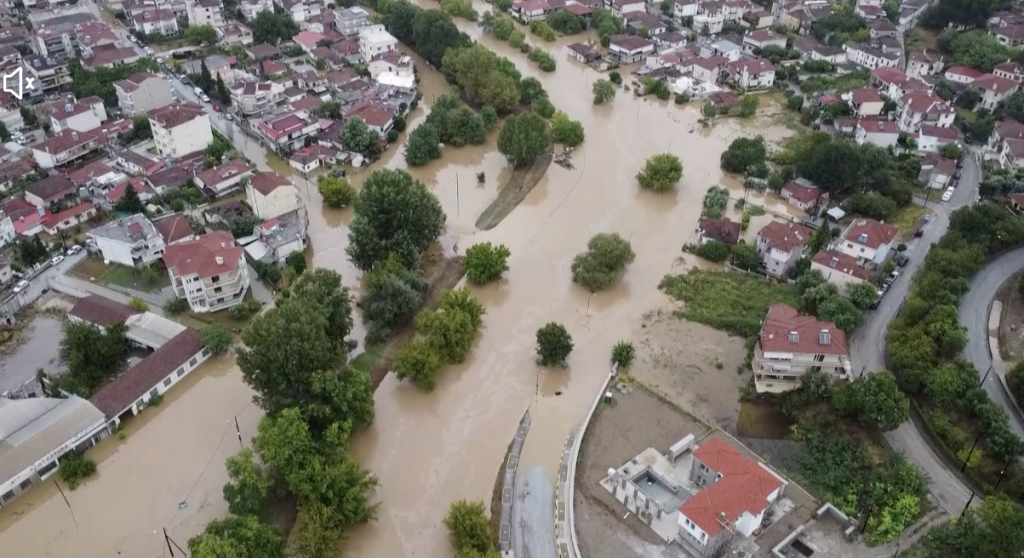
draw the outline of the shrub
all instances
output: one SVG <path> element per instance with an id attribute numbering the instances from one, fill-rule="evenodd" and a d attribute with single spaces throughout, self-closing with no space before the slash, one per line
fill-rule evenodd
<path id="1" fill-rule="evenodd" d="M 1017 400 L 1018 404 L 1024 404 L 1024 360 L 1016 364 L 1006 375 L 1007 384 L 1011 392 Z"/>
<path id="2" fill-rule="evenodd" d="M 231 318 L 238 321 L 248 320 L 254 316 L 261 310 L 262 306 L 258 300 L 252 299 L 231 307 L 228 311 Z"/>
<path id="3" fill-rule="evenodd" d="M 322 176 L 318 181 L 318 190 L 327 206 L 334 208 L 338 208 L 349 207 L 352 203 L 356 196 L 356 192 L 352 186 L 343 178 L 331 176 Z"/>
<path id="4" fill-rule="evenodd" d="M 629 243 L 616 233 L 595 235 L 588 243 L 588 250 L 576 256 L 571 267 L 574 281 L 588 288 L 593 292 L 607 288 L 619 278 L 625 267 L 635 259 L 635 255 Z"/>
<path id="5" fill-rule="evenodd" d="M 697 247 L 694 252 L 698 256 L 713 262 L 721 262 L 728 258 L 730 251 L 730 246 L 718 240 L 712 240 Z"/>
<path id="6" fill-rule="evenodd" d="M 767 148 L 763 137 L 759 136 L 753 138 L 738 138 L 731 143 L 726 151 L 722 153 L 720 161 L 721 168 L 728 172 L 743 173 L 753 166 L 766 161 L 767 155 Z"/>
<path id="7" fill-rule="evenodd" d="M 476 284 L 483 284 L 499 279 L 508 268 L 507 260 L 510 255 L 509 249 L 504 244 L 494 245 L 488 242 L 473 245 L 467 249 L 465 254 L 464 263 L 469 281 Z"/>
<path id="8" fill-rule="evenodd" d="M 185 313 L 190 309 L 188 301 L 184 298 L 174 297 L 166 302 L 163 307 L 164 313 L 170 316 L 176 316 Z"/>
<path id="9" fill-rule="evenodd" d="M 68 485 L 71 490 L 76 489 L 79 484 L 86 478 L 92 475 L 96 470 L 96 466 L 95 462 L 85 456 L 80 452 L 76 450 L 70 450 L 59 458 L 59 473 L 61 477 Z"/>
<path id="10" fill-rule="evenodd" d="M 713 186 L 708 189 L 703 201 L 703 209 L 702 214 L 708 217 L 718 219 L 722 217 L 728 205 L 729 197 L 728 190 L 722 187 Z"/>
<path id="11" fill-rule="evenodd" d="M 548 366 L 557 364 L 564 365 L 566 359 L 573 349 L 573 344 L 571 336 L 561 324 L 550 322 L 538 330 L 536 335 L 537 341 L 537 353 L 539 357 L 539 365 Z"/>
<path id="12" fill-rule="evenodd" d="M 609 73 L 609 79 L 613 84 L 619 85 L 622 83 L 622 79 L 621 74 L 617 71 L 613 71 Z"/>
<path id="13" fill-rule="evenodd" d="M 226 327 L 218 323 L 212 323 L 202 328 L 199 333 L 202 345 L 214 354 L 222 354 L 232 345 L 232 334 Z"/>
<path id="14" fill-rule="evenodd" d="M 449 531 L 449 540 L 458 556 L 473 556 L 484 558 L 494 552 L 495 541 L 490 519 L 487 516 L 482 502 L 469 502 L 465 500 L 459 500 L 451 505 L 448 513 L 444 519 L 444 523 Z"/>
<path id="15" fill-rule="evenodd" d="M 837 386 L 833 393 L 832 399 L 836 410 L 839 414 L 853 417 L 865 427 L 886 431 L 892 431 L 909 418 L 909 399 L 898 389 L 893 373 L 883 370 L 857 379 L 851 382 Z"/>
<path id="16" fill-rule="evenodd" d="M 752 271 L 757 269 L 759 261 L 757 250 L 755 246 L 741 242 L 732 249 L 732 256 L 733 264 L 737 267 L 748 271 Z"/>
<path id="17" fill-rule="evenodd" d="M 535 47 L 528 52 L 528 60 L 537 63 L 539 68 L 543 71 L 550 72 L 555 70 L 557 65 L 554 59 L 545 51 L 539 48 Z"/>
<path id="18" fill-rule="evenodd" d="M 517 30 L 513 30 L 509 36 L 508 41 L 510 46 L 514 48 L 520 48 L 524 44 L 525 36 L 523 33 Z"/>
<path id="19" fill-rule="evenodd" d="M 619 371 L 626 369 L 628 369 L 635 357 L 635 350 L 633 344 L 627 341 L 618 341 L 613 347 L 611 357 L 612 363 L 617 365 Z"/>
<path id="20" fill-rule="evenodd" d="M 544 20 L 536 20 L 530 23 L 530 29 L 532 33 L 540 37 L 544 40 L 550 42 L 557 39 L 557 34 Z"/>
<path id="21" fill-rule="evenodd" d="M 299 250 L 288 255 L 285 260 L 286 266 L 290 267 L 295 270 L 297 275 L 301 275 L 306 270 L 307 266 L 306 260 L 304 254 Z"/>
<path id="22" fill-rule="evenodd" d="M 610 101 L 614 99 L 616 92 L 615 88 L 610 81 L 603 79 L 599 79 L 594 82 L 592 89 L 594 96 L 594 104 L 602 104 Z"/>
<path id="23" fill-rule="evenodd" d="M 678 157 L 668 153 L 651 156 L 646 162 L 644 167 L 636 177 L 642 188 L 658 191 L 663 191 L 673 188 L 681 179 L 683 172 L 683 167 Z"/>
<path id="24" fill-rule="evenodd" d="M 563 111 L 556 111 L 552 118 L 551 128 L 552 140 L 556 143 L 560 143 L 570 147 L 574 147 L 580 145 L 584 140 L 584 131 L 582 125 L 579 121 L 571 120 Z"/>
<path id="25" fill-rule="evenodd" d="M 147 302 L 141 298 L 136 296 L 132 296 L 128 302 L 128 306 L 132 309 L 139 312 L 147 312 L 150 308 Z"/>
<path id="26" fill-rule="evenodd" d="M 442 363 L 441 357 L 437 351 L 429 345 L 425 339 L 417 338 L 402 346 L 391 368 L 399 379 L 409 379 L 418 386 L 428 391 L 432 390 L 435 386 L 437 373 Z"/>
<path id="27" fill-rule="evenodd" d="M 675 103 L 680 105 L 688 103 L 690 101 L 690 97 L 685 93 L 681 93 L 676 95 L 675 99 Z"/>

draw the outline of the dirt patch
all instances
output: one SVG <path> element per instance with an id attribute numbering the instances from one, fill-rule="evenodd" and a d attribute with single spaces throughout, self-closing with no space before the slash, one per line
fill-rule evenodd
<path id="1" fill-rule="evenodd" d="M 538 157 L 534 163 L 527 167 L 513 170 L 509 181 L 500 189 L 496 198 L 482 213 L 476 222 L 476 227 L 482 230 L 488 230 L 495 227 L 519 205 L 545 174 L 553 159 L 553 152 L 547 152 Z"/>
<path id="2" fill-rule="evenodd" d="M 1005 361 L 1018 360 L 1024 353 L 1024 299 L 1017 288 L 1023 273 L 1018 272 L 1009 278 L 997 291 L 996 299 L 1002 303 L 1002 310 L 999 327 L 1000 354 Z"/>
<path id="3" fill-rule="evenodd" d="M 435 309 L 439 306 L 441 292 L 454 288 L 465 274 L 462 256 L 445 257 L 439 243 L 434 243 L 423 255 L 418 266 L 428 283 L 423 306 Z M 395 333 L 381 349 L 378 357 L 370 372 L 373 389 L 377 388 L 386 376 L 401 347 L 415 335 L 415 324 L 411 321 L 396 328 Z"/>
<path id="4" fill-rule="evenodd" d="M 731 433 L 735 432 L 740 412 L 740 389 L 749 382 L 750 372 L 743 369 L 745 353 L 744 340 L 702 324 L 681 319 L 675 316 L 672 309 L 667 307 L 647 313 L 640 329 L 635 331 L 632 339 L 636 350 L 636 359 L 630 370 L 630 375 L 655 389 L 675 404 L 690 411 L 703 420 L 713 423 Z"/>
<path id="5" fill-rule="evenodd" d="M 598 484 L 610 468 L 617 468 L 647 448 L 652 447 L 664 451 L 687 434 L 692 433 L 699 437 L 706 433 L 706 427 L 643 388 L 634 388 L 625 393 L 613 388 L 614 398 L 610 404 L 600 404 L 588 428 L 583 441 L 577 470 L 574 503 L 578 537 L 582 555 L 591 558 L 620 558 L 630 556 L 660 557 L 667 556 L 682 556 L 681 548 L 667 546 L 652 530 L 631 514 L 624 520 L 625 511 L 620 503 Z"/>

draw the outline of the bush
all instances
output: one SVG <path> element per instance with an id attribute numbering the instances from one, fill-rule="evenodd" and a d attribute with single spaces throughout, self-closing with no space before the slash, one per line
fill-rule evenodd
<path id="1" fill-rule="evenodd" d="M 892 431 L 909 418 L 909 401 L 905 395 L 901 393 L 891 372 L 883 371 L 875 372 L 834 388 L 832 399 L 835 409 L 839 414 L 853 417 L 864 426 L 882 431 Z"/>
<path id="2" fill-rule="evenodd" d="M 1007 383 L 1010 391 L 1016 399 L 1019 404 L 1024 404 L 1024 360 L 1016 364 L 1006 375 Z"/>
<path id="3" fill-rule="evenodd" d="M 554 71 L 557 65 L 554 59 L 545 51 L 539 48 L 535 47 L 528 52 L 528 60 L 537 63 L 539 68 L 543 71 L 548 72 Z"/>
<path id="4" fill-rule="evenodd" d="M 436 384 L 436 376 L 442 364 L 441 358 L 437 351 L 428 345 L 424 338 L 416 338 L 403 346 L 392 365 L 392 369 L 399 379 L 409 379 L 418 386 L 428 391 L 432 390 Z"/>
<path id="5" fill-rule="evenodd" d="M 732 257 L 733 265 L 741 269 L 749 271 L 755 271 L 758 267 L 759 259 L 756 247 L 752 245 L 741 242 L 732 249 Z"/>
<path id="6" fill-rule="evenodd" d="M 563 111 L 556 111 L 552 118 L 551 128 L 552 140 L 556 143 L 560 143 L 570 147 L 574 147 L 580 145 L 584 140 L 584 131 L 582 125 L 579 121 L 571 120 Z"/>
<path id="7" fill-rule="evenodd" d="M 96 470 L 96 466 L 95 462 L 85 456 L 80 452 L 76 450 L 70 450 L 59 458 L 59 473 L 61 477 L 68 485 L 71 490 L 76 489 L 79 484 L 86 478 L 92 475 Z"/>
<path id="8" fill-rule="evenodd" d="M 729 196 L 728 190 L 722 187 L 712 186 L 707 191 L 703 201 L 703 208 L 702 215 L 719 220 L 724 214 L 725 210 L 728 206 Z"/>
<path id="9" fill-rule="evenodd" d="M 621 74 L 617 71 L 613 71 L 609 73 L 609 80 L 613 83 L 617 85 L 621 85 L 622 81 Z"/>
<path id="10" fill-rule="evenodd" d="M 430 124 L 424 123 L 416 128 L 410 133 L 405 152 L 405 158 L 408 165 L 412 166 L 421 166 L 426 164 L 433 160 L 441 158 L 442 154 L 440 144 L 441 143 L 436 128 Z"/>
<path id="11" fill-rule="evenodd" d="M 476 284 L 482 284 L 498 280 L 508 268 L 507 260 L 510 255 L 509 249 L 502 244 L 496 246 L 488 242 L 473 245 L 467 249 L 465 254 L 464 263 L 469 281 Z"/>
<path id="12" fill-rule="evenodd" d="M 542 97 L 534 100 L 531 104 L 532 110 L 544 118 L 549 119 L 553 117 L 556 110 L 554 106 L 547 97 Z"/>
<path id="13" fill-rule="evenodd" d="M 427 284 L 420 272 L 414 269 L 407 269 L 393 254 L 389 259 L 364 277 L 364 294 L 361 304 L 362 314 L 367 326 L 367 342 L 372 344 L 386 340 L 392 327 L 411 317 L 420 306 Z"/>
<path id="14" fill-rule="evenodd" d="M 258 300 L 252 299 L 231 307 L 228 311 L 231 318 L 238 321 L 248 320 L 254 316 L 261 310 L 262 306 Z"/>
<path id="15" fill-rule="evenodd" d="M 532 33 L 540 37 L 544 40 L 550 42 L 557 39 L 557 34 L 552 27 L 542 20 L 536 20 L 530 23 L 530 29 Z"/>
<path id="16" fill-rule="evenodd" d="M 449 532 L 449 540 L 458 556 L 472 556 L 484 558 L 494 551 L 495 542 L 490 520 L 487 516 L 482 502 L 469 502 L 465 500 L 460 500 L 453 503 L 444 519 L 444 523 Z"/>
<path id="17" fill-rule="evenodd" d="M 588 250 L 576 256 L 571 267 L 574 281 L 588 288 L 593 292 L 607 288 L 619 278 L 627 265 L 635 260 L 635 255 L 629 243 L 616 233 L 595 235 L 588 243 Z"/>
<path id="18" fill-rule="evenodd" d="M 516 30 L 512 31 L 508 39 L 509 45 L 514 48 L 520 48 L 524 44 L 525 36 L 522 32 Z"/>
<path id="19" fill-rule="evenodd" d="M 676 94 L 675 100 L 676 105 L 686 104 L 690 101 L 690 97 L 684 93 Z"/>
<path id="20" fill-rule="evenodd" d="M 145 312 L 149 311 L 150 307 L 146 301 L 139 297 L 133 295 L 128 301 L 128 306 L 132 309 L 138 312 Z"/>
<path id="21" fill-rule="evenodd" d="M 644 167 L 636 177 L 642 188 L 658 191 L 664 191 L 673 188 L 681 179 L 683 172 L 683 167 L 678 157 L 668 153 L 651 156 L 646 162 Z"/>
<path id="22" fill-rule="evenodd" d="M 616 92 L 615 88 L 610 81 L 603 79 L 599 79 L 594 82 L 592 89 L 594 96 L 594 104 L 602 104 L 610 101 L 614 99 Z"/>
<path id="23" fill-rule="evenodd" d="M 635 357 L 635 350 L 633 344 L 627 341 L 618 341 L 613 347 L 611 357 L 612 363 L 617 365 L 619 371 L 628 369 Z"/>
<path id="24" fill-rule="evenodd" d="M 767 158 L 767 148 L 763 137 L 758 136 L 754 138 L 739 138 L 733 141 L 722 155 L 720 160 L 721 168 L 727 172 L 744 173 L 751 167 L 765 162 Z"/>
<path id="25" fill-rule="evenodd" d="M 212 323 L 202 328 L 199 333 L 202 345 L 215 355 L 225 353 L 232 343 L 232 334 L 222 325 L 218 323 Z"/>
<path id="26" fill-rule="evenodd" d="M 724 261 L 729 257 L 730 251 L 729 245 L 721 241 L 713 240 L 695 247 L 694 253 L 698 256 L 716 263 Z"/>
<path id="27" fill-rule="evenodd" d="M 334 208 L 339 208 L 350 207 L 356 196 L 356 192 L 352 186 L 343 178 L 326 175 L 319 178 L 317 188 L 327 206 Z"/>
<path id="28" fill-rule="evenodd" d="M 566 359 L 573 349 L 573 344 L 571 336 L 561 324 L 550 322 L 538 330 L 536 335 L 537 341 L 537 352 L 539 359 L 539 364 L 543 366 L 558 365 L 564 366 Z"/>
<path id="29" fill-rule="evenodd" d="M 164 313 L 170 316 L 175 316 L 180 315 L 188 311 L 190 307 L 188 301 L 184 298 L 174 297 L 166 302 L 163 307 Z"/>

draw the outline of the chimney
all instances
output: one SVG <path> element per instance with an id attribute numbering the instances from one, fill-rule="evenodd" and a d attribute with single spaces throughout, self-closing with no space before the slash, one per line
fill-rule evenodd
<path id="1" fill-rule="evenodd" d="M 219 256 L 216 256 L 215 259 L 217 265 L 222 265 L 224 264 L 224 260 L 223 257 Z"/>
<path id="2" fill-rule="evenodd" d="M 71 134 L 74 141 L 76 141 L 78 140 L 78 136 L 77 131 L 72 131 L 72 134 Z"/>

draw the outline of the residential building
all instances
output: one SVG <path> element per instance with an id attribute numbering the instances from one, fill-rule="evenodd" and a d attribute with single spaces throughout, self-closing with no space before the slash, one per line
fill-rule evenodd
<path id="1" fill-rule="evenodd" d="M 693 17 L 693 31 L 700 35 L 709 36 L 716 35 L 722 32 L 725 20 L 724 11 L 721 2 L 700 2 L 697 7 L 697 13 Z"/>
<path id="2" fill-rule="evenodd" d="M 332 165 L 344 161 L 348 155 L 347 153 L 340 153 L 333 148 L 330 138 L 322 138 L 320 142 L 300 149 L 294 152 L 289 158 L 289 165 L 301 173 L 305 176 L 312 172 L 316 169 L 323 165 Z"/>
<path id="3" fill-rule="evenodd" d="M 877 116 L 881 114 L 884 104 L 884 102 L 877 90 L 868 88 L 851 91 L 843 96 L 857 117 Z"/>
<path id="4" fill-rule="evenodd" d="M 395 49 L 398 40 L 385 30 L 383 25 L 371 25 L 360 29 L 358 36 L 359 37 L 360 53 L 364 60 L 370 60 L 376 56 Z"/>
<path id="5" fill-rule="evenodd" d="M 931 153 L 936 152 L 944 145 L 951 143 L 957 143 L 959 138 L 959 131 L 954 127 L 940 127 L 935 125 L 923 124 L 920 128 L 917 139 L 918 149 L 920 151 Z"/>
<path id="6" fill-rule="evenodd" d="M 927 50 L 923 52 L 913 52 L 909 54 L 908 59 L 906 74 L 911 77 L 917 77 L 934 75 L 940 73 L 944 67 L 943 58 L 939 53 L 933 50 Z"/>
<path id="7" fill-rule="evenodd" d="M 34 41 L 31 49 L 42 57 L 65 59 L 80 57 L 84 49 L 93 48 L 103 45 L 112 45 L 121 46 L 120 40 L 107 25 L 88 13 L 76 13 L 34 22 Z"/>
<path id="8" fill-rule="evenodd" d="M 779 303 L 771 306 L 760 330 L 752 361 L 756 389 L 758 393 L 782 393 L 799 387 L 802 376 L 813 369 L 819 369 L 833 379 L 850 377 L 852 370 L 845 333 L 832 322 L 818 321 L 813 316 L 803 315 L 789 305 Z"/>
<path id="9" fill-rule="evenodd" d="M 229 86 L 233 84 L 235 79 L 235 73 L 231 66 L 235 58 L 219 55 L 211 55 L 204 58 L 198 58 L 185 62 L 183 66 L 186 73 L 194 76 L 201 75 L 202 67 L 204 61 L 214 81 L 219 77 Z"/>
<path id="10" fill-rule="evenodd" d="M 821 60 L 829 62 L 835 65 L 845 64 L 848 60 L 847 52 L 840 47 L 827 45 L 817 45 L 809 52 L 809 60 Z"/>
<path id="11" fill-rule="evenodd" d="M 414 65 L 411 57 L 400 52 L 392 50 L 378 55 L 369 61 L 368 68 L 371 78 L 376 80 L 381 74 L 386 72 L 394 74 L 398 76 L 410 76 L 414 75 Z"/>
<path id="12" fill-rule="evenodd" d="M 777 278 L 785 278 L 796 263 L 802 256 L 804 248 L 810 239 L 812 233 L 810 229 L 801 225 L 793 223 L 783 223 L 776 221 L 772 221 L 758 232 L 756 243 L 758 253 L 768 275 Z"/>
<path id="13" fill-rule="evenodd" d="M 775 76 L 775 67 L 768 59 L 743 59 L 738 61 L 729 63 L 726 68 L 730 80 L 737 85 L 745 89 L 763 89 L 773 87 Z"/>
<path id="14" fill-rule="evenodd" d="M 358 6 L 354 6 L 349 8 L 342 8 L 335 11 L 335 24 L 339 33 L 349 38 L 358 37 L 360 30 L 367 26 L 371 25 L 370 14 L 363 8 Z"/>
<path id="15" fill-rule="evenodd" d="M 899 113 L 898 124 L 901 131 L 916 133 L 924 123 L 940 127 L 948 127 L 952 125 L 956 115 L 955 108 L 931 91 L 913 91 L 905 95 L 897 101 Z"/>
<path id="16" fill-rule="evenodd" d="M 269 0 L 242 0 L 238 3 L 238 7 L 241 11 L 246 21 L 253 21 L 260 13 L 265 11 L 270 12 L 274 11 L 273 1 Z"/>
<path id="17" fill-rule="evenodd" d="M 24 159 L 13 159 L 0 165 L 0 191 L 6 191 L 17 181 L 27 176 L 35 171 L 35 165 L 32 160 Z"/>
<path id="18" fill-rule="evenodd" d="M 236 82 L 230 89 L 230 93 L 233 107 L 242 114 L 248 116 L 261 114 L 275 105 L 283 93 L 284 87 L 277 83 L 269 81 L 261 82 L 249 81 L 245 82 Z"/>
<path id="19" fill-rule="evenodd" d="M 654 52 L 654 43 L 646 39 L 636 36 L 616 35 L 611 38 L 609 48 L 610 54 L 619 60 L 623 64 L 629 64 L 639 62 Z"/>
<path id="20" fill-rule="evenodd" d="M 733 37 L 727 38 L 723 37 L 716 41 L 704 44 L 700 49 L 699 56 L 703 58 L 709 58 L 718 56 L 725 57 L 730 62 L 734 62 L 743 58 L 743 52 L 742 41 L 738 38 Z"/>
<path id="21" fill-rule="evenodd" d="M 840 240 L 836 241 L 835 249 L 857 259 L 857 264 L 863 267 L 876 268 L 881 266 L 893 251 L 892 246 L 897 234 L 898 230 L 895 226 L 871 219 L 857 219 L 842 233 Z"/>
<path id="22" fill-rule="evenodd" d="M 37 207 L 49 207 L 56 204 L 73 203 L 77 198 L 77 189 L 73 181 L 65 175 L 53 174 L 26 187 L 24 194 L 25 200 Z"/>
<path id="23" fill-rule="evenodd" d="M 31 145 L 32 152 L 37 165 L 45 169 L 51 169 L 55 167 L 61 167 L 78 160 L 100 149 L 105 143 L 102 135 L 95 132 L 79 132 L 73 129 L 65 130 L 42 142 Z"/>
<path id="24" fill-rule="evenodd" d="M 179 158 L 187 154 L 203 150 L 212 142 L 213 138 L 209 117 L 202 107 L 194 103 L 176 103 L 151 111 L 149 115 L 154 141 L 159 152 L 163 157 Z"/>
<path id="25" fill-rule="evenodd" d="M 897 37 L 898 27 L 886 18 L 876 18 L 869 25 L 871 39 L 876 39 L 884 37 Z"/>
<path id="26" fill-rule="evenodd" d="M 187 14 L 190 27 L 191 26 L 209 25 L 215 28 L 222 27 L 225 23 L 222 6 L 220 0 L 186 0 Z"/>
<path id="27" fill-rule="evenodd" d="M 293 42 L 300 46 L 307 54 L 311 54 L 326 38 L 324 34 L 311 31 L 302 31 L 292 38 Z M 382 24 L 379 28 L 383 29 Z"/>
<path id="28" fill-rule="evenodd" d="M 285 266 L 288 255 L 297 252 L 301 253 L 306 247 L 308 231 L 307 226 L 307 218 L 305 209 L 298 209 L 293 211 L 265 221 L 256 230 L 259 239 L 245 247 L 247 256 L 255 261 L 276 264 L 280 269 Z"/>
<path id="29" fill-rule="evenodd" d="M 1024 69 L 1018 62 L 1008 61 L 997 65 L 993 70 L 993 74 L 999 77 L 1010 79 L 1019 83 L 1024 82 Z"/>
<path id="30" fill-rule="evenodd" d="M 293 20 L 303 29 L 308 29 L 310 21 L 321 15 L 322 11 L 322 4 L 317 0 L 278 0 L 276 3 L 286 12 L 291 16 Z"/>
<path id="31" fill-rule="evenodd" d="M 898 142 L 900 131 L 899 127 L 895 122 L 879 120 L 862 119 L 858 121 L 854 134 L 854 138 L 858 146 L 867 142 L 882 147 L 888 147 L 895 146 Z"/>
<path id="32" fill-rule="evenodd" d="M 0 248 L 4 247 L 14 242 L 18 232 L 15 230 L 12 217 L 8 215 L 2 210 L 0 210 Z M 0 276 L 0 283 L 4 283 L 7 281 Z M 8 268 L 9 266 L 9 262 L 7 262 Z M 9 269 L 6 273 L 10 273 Z"/>
<path id="33" fill-rule="evenodd" d="M 753 53 L 768 46 L 776 46 L 785 49 L 787 42 L 787 37 L 762 28 L 743 37 L 743 50 L 749 53 Z"/>
<path id="34" fill-rule="evenodd" d="M 533 21 L 546 19 L 547 14 L 553 10 L 546 0 L 522 0 L 514 3 L 508 13 L 515 19 L 523 23 L 529 23 Z"/>
<path id="35" fill-rule="evenodd" d="M 985 149 L 991 153 L 998 153 L 1002 148 L 1002 142 L 1006 139 L 1024 139 L 1024 124 L 1018 121 L 1007 118 L 999 121 L 996 125 L 995 129 L 989 138 Z"/>
<path id="36" fill-rule="evenodd" d="M 987 75 L 983 72 L 966 66 L 950 66 L 944 73 L 944 77 L 952 83 L 967 84 L 971 84 L 977 79 Z"/>
<path id="37" fill-rule="evenodd" d="M 738 243 L 741 233 L 741 228 L 740 223 L 733 222 L 726 218 L 721 219 L 705 218 L 701 218 L 698 223 L 697 232 L 700 244 L 706 244 L 713 241 L 722 242 L 729 245 L 734 245 Z"/>
<path id="38" fill-rule="evenodd" d="M 298 110 L 293 112 L 280 115 L 259 123 L 257 130 L 271 145 L 275 149 L 279 151 L 294 150 L 304 146 L 307 138 L 315 136 L 320 131 L 320 122 L 316 116 L 304 110 Z"/>
<path id="39" fill-rule="evenodd" d="M 863 44 L 851 42 L 848 42 L 843 45 L 843 49 L 847 52 L 848 60 L 853 63 L 871 70 L 881 67 L 898 67 L 900 59 L 900 55 L 895 53 L 886 53 L 872 47 Z"/>
<path id="40" fill-rule="evenodd" d="M 943 157 L 935 153 L 931 153 L 924 158 L 921 163 L 921 169 L 918 178 L 926 187 L 942 191 L 949 187 L 956 170 L 956 160 Z"/>
<path id="41" fill-rule="evenodd" d="M 140 267 L 147 266 L 161 259 L 165 249 L 165 242 L 162 236 L 148 219 L 142 214 L 130 215 L 89 231 L 86 236 L 94 240 L 104 259 L 129 267 Z"/>
<path id="42" fill-rule="evenodd" d="M 260 172 L 255 173 L 252 178 L 246 186 L 246 199 L 256 216 L 264 220 L 272 219 L 299 209 L 303 205 L 297 188 L 290 180 L 276 172 Z"/>
<path id="43" fill-rule="evenodd" d="M 102 123 L 107 120 L 107 116 L 103 101 L 99 96 L 91 96 L 76 102 L 69 101 L 55 106 L 50 114 L 50 123 L 54 133 L 59 133 L 66 130 L 74 130 L 80 132 L 87 132 L 99 128 Z"/>
<path id="44" fill-rule="evenodd" d="M 645 0 L 603 0 L 603 7 L 614 15 L 622 19 L 629 13 L 636 12 L 642 12 L 646 11 L 646 4 Z"/>
<path id="45" fill-rule="evenodd" d="M 354 118 L 359 118 L 363 120 L 369 128 L 377 132 L 382 138 L 386 137 L 389 131 L 393 128 L 395 115 L 393 111 L 377 103 L 372 103 L 360 102 L 353 106 L 345 115 L 345 119 Z"/>
<path id="46" fill-rule="evenodd" d="M 139 13 L 131 17 L 132 26 L 135 30 L 150 35 L 156 35 L 171 36 L 179 34 L 180 30 L 177 18 L 173 11 L 169 9 L 158 9 Z"/>
<path id="47" fill-rule="evenodd" d="M 166 247 L 164 259 L 175 295 L 188 301 L 192 311 L 198 313 L 219 311 L 241 303 L 249 284 L 248 267 L 245 261 L 243 248 L 236 245 L 230 232 L 217 231 L 199 236 L 194 240 L 176 243 Z"/>
<path id="48" fill-rule="evenodd" d="M 217 35 L 221 42 L 228 46 L 240 45 L 243 46 L 250 46 L 253 42 L 253 35 L 250 28 L 240 23 L 229 23 L 216 29 Z"/>
<path id="49" fill-rule="evenodd" d="M 787 482 L 757 461 L 745 457 L 717 436 L 694 449 L 689 479 L 699 491 L 680 505 L 678 516 L 678 541 L 690 556 L 718 556 L 724 552 L 726 544 L 734 537 L 749 537 L 759 529 L 770 507 L 781 498 Z"/>
<path id="50" fill-rule="evenodd" d="M 94 49 L 91 56 L 84 57 L 81 61 L 82 66 L 88 69 L 93 70 L 100 68 L 111 68 L 118 65 L 131 64 L 137 62 L 140 58 L 139 52 L 133 48 L 127 47 L 106 47 Z"/>
<path id="51" fill-rule="evenodd" d="M 856 258 L 837 250 L 833 249 L 820 251 L 812 257 L 811 270 L 818 270 L 831 283 L 843 290 L 849 285 L 862 283 L 870 280 L 872 273 L 870 269 L 859 266 Z"/>
<path id="52" fill-rule="evenodd" d="M 999 153 L 999 160 L 1003 168 L 1024 168 L 1024 140 L 1011 138 L 1007 138 L 1002 141 L 1002 147 Z"/>
<path id="53" fill-rule="evenodd" d="M 625 25 L 625 29 L 631 33 L 642 34 L 645 29 L 649 38 L 653 36 L 668 31 L 667 25 L 661 21 L 660 17 L 650 14 L 645 11 L 627 12 L 624 17 Z"/>
<path id="54" fill-rule="evenodd" d="M 133 115 L 139 113 L 144 113 L 170 105 L 175 101 L 170 85 L 165 78 L 148 72 L 140 72 L 114 84 L 119 106 L 126 115 Z"/>
<path id="55" fill-rule="evenodd" d="M 677 0 L 673 6 L 673 19 L 681 21 L 684 18 L 689 17 L 693 17 L 697 15 L 699 2 L 696 0 Z"/>
<path id="56" fill-rule="evenodd" d="M 822 197 L 822 193 L 820 188 L 803 178 L 797 178 L 796 180 L 786 183 L 781 190 L 780 195 L 788 204 L 801 210 L 806 212 L 818 205 Z"/>
<path id="57" fill-rule="evenodd" d="M 90 295 L 77 301 L 67 315 L 68 321 L 78 324 L 87 323 L 95 326 L 102 331 L 109 327 L 120 324 L 125 324 L 131 317 L 142 313 L 120 303 L 97 295 Z"/>
<path id="58" fill-rule="evenodd" d="M 276 58 L 282 55 L 280 48 L 266 43 L 261 43 L 250 47 L 247 51 L 250 56 L 257 62 Z"/>
<path id="59" fill-rule="evenodd" d="M 691 74 L 694 79 L 709 84 L 716 84 L 729 61 L 728 59 L 722 56 L 716 56 L 709 58 L 700 58 L 692 59 L 687 66 Z M 679 63 L 682 66 L 687 63 Z M 727 93 L 733 93 L 729 90 Z"/>
<path id="60" fill-rule="evenodd" d="M 588 45 L 583 43 L 574 43 L 566 46 L 567 55 L 571 58 L 575 59 L 580 62 L 586 64 L 599 60 L 601 57 L 600 52 Z"/>
<path id="61" fill-rule="evenodd" d="M 1001 44 L 1013 47 L 1021 46 L 1024 42 L 1024 25 L 1017 24 L 999 27 L 989 30 L 989 34 L 994 36 Z"/>
<path id="62" fill-rule="evenodd" d="M 179 166 L 171 166 L 167 168 L 147 175 L 145 178 L 147 184 L 157 195 L 162 195 L 168 191 L 178 188 L 185 185 L 191 177 L 189 171 Z M 203 156 L 203 151 L 198 153 Z"/>
<path id="63" fill-rule="evenodd" d="M 92 203 L 85 202 L 52 214 L 42 222 L 42 226 L 46 233 L 55 238 L 62 231 L 70 229 L 86 222 L 97 215 L 97 211 Z"/>
<path id="64" fill-rule="evenodd" d="M 976 111 L 982 108 L 991 111 L 997 109 L 998 105 L 1006 100 L 1014 93 L 1021 89 L 1021 84 L 1011 79 L 997 76 L 992 74 L 988 74 L 975 80 L 971 85 L 981 93 L 981 100 L 975 108 Z"/>
<path id="65" fill-rule="evenodd" d="M 197 187 L 205 189 L 211 197 L 218 198 L 240 189 L 253 174 L 254 168 L 242 159 L 236 159 L 207 170 L 196 172 L 194 179 Z"/>
<path id="66" fill-rule="evenodd" d="M 24 60 L 22 81 L 23 91 L 29 92 L 29 97 L 40 97 L 44 94 L 53 94 L 71 83 L 71 77 L 65 60 L 58 58 L 47 58 L 40 56 L 26 56 Z M 33 83 L 29 86 L 30 78 Z"/>

